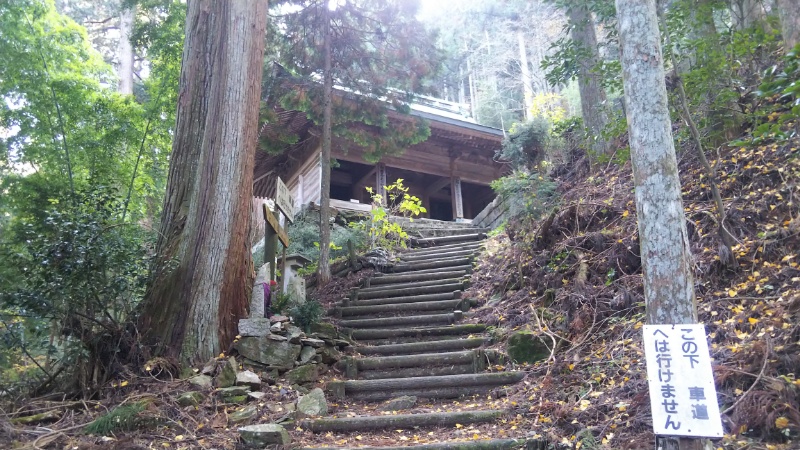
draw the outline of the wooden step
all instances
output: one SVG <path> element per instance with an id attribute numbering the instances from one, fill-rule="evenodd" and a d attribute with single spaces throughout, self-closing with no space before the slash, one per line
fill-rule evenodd
<path id="1" fill-rule="evenodd" d="M 464 271 L 468 274 L 472 273 L 473 269 L 472 262 L 460 266 L 440 267 L 434 267 L 425 269 L 421 269 L 410 271 L 403 273 L 392 274 L 389 276 L 410 275 L 415 275 L 435 273 L 439 273 L 444 270 L 451 271 L 455 270 Z"/>
<path id="2" fill-rule="evenodd" d="M 464 284 L 460 281 L 445 283 L 423 286 L 412 286 L 370 291 L 363 291 L 359 290 L 353 291 L 353 295 L 352 300 L 362 300 L 416 295 L 458 291 L 463 290 Z"/>
<path id="3" fill-rule="evenodd" d="M 379 328 L 384 327 L 388 328 L 397 327 L 404 327 L 410 325 L 434 325 L 451 324 L 461 319 L 464 314 L 460 311 L 455 311 L 451 313 L 409 316 L 385 318 L 363 319 L 355 319 L 339 320 L 339 326 L 347 328 Z"/>
<path id="4" fill-rule="evenodd" d="M 444 326 L 401 328 L 352 330 L 350 333 L 351 338 L 360 341 L 398 337 L 407 337 L 418 338 L 434 336 L 465 335 L 480 333 L 486 330 L 486 325 L 480 324 L 458 324 L 460 325 Z"/>
<path id="5" fill-rule="evenodd" d="M 525 373 L 520 371 L 488 373 L 440 376 L 430 376 L 407 378 L 395 378 L 376 380 L 350 380 L 328 382 L 327 389 L 335 399 L 351 398 L 369 401 L 378 401 L 404 395 L 411 395 L 429 398 L 455 398 L 465 395 L 483 392 L 497 386 L 512 384 L 519 382 L 524 378 Z"/>
<path id="6" fill-rule="evenodd" d="M 372 380 L 394 378 L 403 378 L 427 376 L 439 376 L 478 373 L 474 364 L 460 364 L 456 365 L 427 367 L 414 367 L 401 369 L 381 370 L 372 370 L 357 372 L 357 379 Z"/>
<path id="7" fill-rule="evenodd" d="M 379 284 L 375 286 L 358 288 L 354 288 L 353 291 L 359 293 L 359 298 L 365 298 L 360 295 L 366 293 L 389 291 L 396 289 L 415 287 L 422 287 L 442 285 L 443 284 L 464 283 L 463 275 L 451 277 L 421 281 L 408 281 L 396 283 L 391 283 Z"/>
<path id="8" fill-rule="evenodd" d="M 481 241 L 476 241 L 472 242 L 457 243 L 445 245 L 441 245 L 425 248 L 410 248 L 400 254 L 423 254 L 440 252 L 445 251 L 453 251 L 459 249 L 480 249 L 485 243 Z"/>
<path id="9" fill-rule="evenodd" d="M 430 341 L 412 343 L 374 346 L 360 346 L 356 347 L 356 351 L 363 355 L 382 355 L 401 354 L 424 353 L 432 353 L 436 352 L 461 350 L 478 348 L 489 342 L 489 338 L 474 338 L 470 339 L 461 339 Z"/>
<path id="10" fill-rule="evenodd" d="M 486 238 L 486 233 L 474 233 L 472 234 L 468 234 L 452 236 L 425 238 L 417 239 L 413 238 L 410 240 L 413 247 L 428 247 L 433 245 L 437 245 L 460 242 L 478 241 Z"/>
<path id="11" fill-rule="evenodd" d="M 363 300 L 356 300 L 344 299 L 341 303 L 336 305 L 341 307 L 355 306 L 380 305 L 402 303 L 410 303 L 430 301 L 445 300 L 460 298 L 461 291 L 451 290 L 453 291 L 432 294 L 414 295 L 413 296 L 399 297 L 379 298 Z"/>
<path id="12" fill-rule="evenodd" d="M 468 265 L 472 265 L 472 258 L 457 257 L 455 258 L 447 258 L 410 263 L 399 263 L 394 265 L 391 269 L 392 273 L 399 273 L 423 270 L 428 269 L 437 269 Z"/>
<path id="13" fill-rule="evenodd" d="M 484 357 L 484 352 L 475 350 L 450 352 L 409 355 L 353 358 L 343 360 L 340 366 L 344 367 L 348 364 L 353 363 L 359 372 L 371 370 L 396 369 L 416 367 L 452 365 L 465 364 L 473 364 L 478 359 Z"/>
<path id="14" fill-rule="evenodd" d="M 369 280 L 369 286 L 362 289 L 380 288 L 385 285 L 389 285 L 401 283 L 438 281 L 443 279 L 460 278 L 464 277 L 468 273 L 463 270 L 456 270 L 448 268 L 447 270 L 424 273 L 417 272 L 398 275 L 389 275 L 377 273 L 372 276 Z"/>
<path id="15" fill-rule="evenodd" d="M 379 305 L 354 306 L 333 308 L 338 317 L 344 317 L 367 316 L 377 317 L 385 315 L 393 315 L 405 313 L 410 313 L 440 311 L 452 311 L 458 309 L 462 309 L 463 300 L 459 298 L 455 299 L 423 302 L 379 304 Z"/>
<path id="16" fill-rule="evenodd" d="M 298 424 L 301 428 L 314 432 L 340 432 L 369 431 L 381 429 L 405 429 L 419 427 L 432 427 L 453 426 L 457 424 L 468 424 L 488 422 L 495 420 L 506 414 L 504 410 L 479 410 L 475 411 L 434 413 L 385 415 L 336 418 L 325 418 L 300 420 Z"/>
<path id="17" fill-rule="evenodd" d="M 428 254 L 417 255 L 413 254 L 403 255 L 400 256 L 401 261 L 409 262 L 418 261 L 423 261 L 431 259 L 451 257 L 465 257 L 474 255 L 476 251 L 470 250 L 463 250 L 459 251 L 449 251 L 439 252 Z"/>

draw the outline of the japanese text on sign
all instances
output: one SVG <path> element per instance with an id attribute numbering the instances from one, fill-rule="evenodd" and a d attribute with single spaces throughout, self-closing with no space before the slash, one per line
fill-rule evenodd
<path id="1" fill-rule="evenodd" d="M 282 212 L 289 222 L 293 222 L 294 216 L 294 199 L 291 194 L 291 192 L 286 186 L 280 178 L 277 178 L 276 185 L 276 192 L 275 203 L 278 209 Z"/>
<path id="2" fill-rule="evenodd" d="M 723 432 L 704 326 L 700 324 L 689 325 L 644 325 L 644 344 L 647 367 L 648 382 L 652 411 L 654 433 L 659 435 L 707 437 L 723 437 Z"/>

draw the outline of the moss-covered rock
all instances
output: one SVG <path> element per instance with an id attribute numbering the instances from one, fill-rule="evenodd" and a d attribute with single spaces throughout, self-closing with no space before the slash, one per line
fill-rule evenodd
<path id="1" fill-rule="evenodd" d="M 512 333 L 507 342 L 507 352 L 512 361 L 519 363 L 533 363 L 547 359 L 550 354 L 550 349 L 539 336 L 529 331 L 520 331 Z"/>
<path id="2" fill-rule="evenodd" d="M 272 368 L 288 369 L 292 368 L 300 353 L 301 349 L 301 345 L 294 344 L 284 341 L 277 341 L 264 337 L 242 337 L 234 346 L 237 351 L 246 358 Z"/>
<path id="3" fill-rule="evenodd" d="M 316 381 L 319 377 L 319 373 L 317 365 L 311 363 L 310 365 L 300 366 L 286 373 L 285 376 L 286 380 L 291 384 L 302 384 Z"/>
<path id="4" fill-rule="evenodd" d="M 204 395 L 200 392 L 194 391 L 190 391 L 182 394 L 176 400 L 178 404 L 185 407 L 188 406 L 196 406 L 200 404 L 204 399 Z"/>

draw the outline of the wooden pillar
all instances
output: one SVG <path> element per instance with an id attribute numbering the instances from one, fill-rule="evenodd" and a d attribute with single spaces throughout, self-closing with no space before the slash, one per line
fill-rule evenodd
<path id="1" fill-rule="evenodd" d="M 385 187 L 388 183 L 387 182 L 387 176 L 386 167 L 384 163 L 378 163 L 376 166 L 376 187 L 375 192 L 380 195 L 382 199 L 382 203 L 385 205 L 387 204 Z"/>
<path id="2" fill-rule="evenodd" d="M 451 198 L 453 209 L 453 214 L 454 220 L 463 219 L 464 215 L 463 201 L 461 185 L 461 177 L 451 177 Z"/>

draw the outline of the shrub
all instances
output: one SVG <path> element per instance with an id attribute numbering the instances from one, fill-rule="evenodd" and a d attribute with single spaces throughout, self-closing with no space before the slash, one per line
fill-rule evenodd
<path id="1" fill-rule="evenodd" d="M 511 162 L 512 166 L 516 169 L 522 169 L 532 167 L 542 160 L 553 143 L 550 134 L 551 123 L 544 117 L 537 117 L 526 123 L 515 123 L 511 128 L 507 137 L 503 142 L 499 154 L 500 158 Z"/>
<path id="2" fill-rule="evenodd" d="M 556 201 L 556 183 L 537 172 L 529 172 L 517 170 L 510 175 L 494 181 L 491 185 L 493 189 L 509 206 L 508 219 L 522 215 L 526 215 L 538 220 Z"/>
<path id="3" fill-rule="evenodd" d="M 312 325 L 318 323 L 322 317 L 324 311 L 321 305 L 318 301 L 312 299 L 308 299 L 304 302 L 298 303 L 291 307 L 289 314 L 297 325 L 302 328 L 306 333 L 310 333 L 310 329 Z"/>

